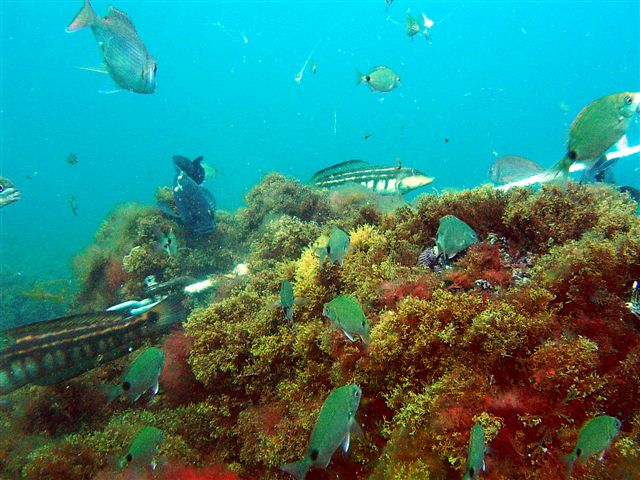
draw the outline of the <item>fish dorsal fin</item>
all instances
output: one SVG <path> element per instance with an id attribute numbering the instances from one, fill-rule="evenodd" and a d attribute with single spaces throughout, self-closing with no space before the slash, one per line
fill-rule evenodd
<path id="1" fill-rule="evenodd" d="M 110 5 L 105 16 L 105 20 L 112 22 L 131 30 L 131 31 L 136 32 L 135 27 L 130 19 L 127 14 L 120 10 Z"/>
<path id="2" fill-rule="evenodd" d="M 320 170 L 313 175 L 311 181 L 313 182 L 317 182 L 340 173 L 355 171 L 362 169 L 368 169 L 372 167 L 370 163 L 360 160 L 348 160 Z"/>

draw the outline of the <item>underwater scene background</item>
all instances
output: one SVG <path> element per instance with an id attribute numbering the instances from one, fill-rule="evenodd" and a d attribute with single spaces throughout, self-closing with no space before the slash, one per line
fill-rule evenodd
<path id="1" fill-rule="evenodd" d="M 116 322 L 118 315 L 101 316 L 107 307 L 161 293 L 179 297 L 184 318 L 161 303 L 139 317 L 170 316 L 172 328 L 140 334 L 139 344 L 117 335 L 106 343 L 163 350 L 158 395 L 151 394 L 159 376 L 141 381 L 141 395 L 113 394 L 111 387 L 127 383 L 141 351 L 113 354 L 91 334 L 41 368 L 68 363 L 78 347 L 95 363 L 61 382 L 47 376 L 0 397 L 0 478 L 60 479 L 111 478 L 292 479 L 281 467 L 302 458 L 311 468 L 305 478 L 438 479 L 460 478 L 529 479 L 640 479 L 640 302 L 633 281 L 640 279 L 640 224 L 637 201 L 609 184 L 555 184 L 503 192 L 489 185 L 488 169 L 499 156 L 522 155 L 548 168 L 564 156 L 570 124 L 585 106 L 608 94 L 638 90 L 640 75 L 640 6 L 637 1 L 566 2 L 288 1 L 260 2 L 119 2 L 158 65 L 156 91 L 148 96 L 119 90 L 108 75 L 97 73 L 103 57 L 89 28 L 73 33 L 64 32 L 83 2 L 0 1 L 0 174 L 16 183 L 22 199 L 0 209 L 0 330 L 71 314 L 93 312 L 98 322 Z M 307 183 L 315 172 L 348 159 L 415 168 L 436 180 L 404 196 L 381 196 L 364 189 L 317 189 Z M 365 433 L 352 436 L 348 454 L 341 453 L 342 436 L 326 470 L 313 463 L 313 429 L 324 401 L 338 388 L 356 383 L 363 393 L 355 417 Z M 174 155 L 205 158 L 207 188 L 215 199 L 215 230 L 197 235 L 176 213 Z M 456 215 L 475 232 L 476 238 L 449 261 L 429 259 L 444 216 Z M 326 304 L 343 295 L 356 299 L 366 318 L 366 331 L 350 331 L 348 318 L 330 312 Z M 377 92 L 357 79 L 381 64 L 394 70 L 401 81 L 391 92 Z M 640 188 L 637 155 L 623 158 L 612 168 L 615 185 Z M 422 22 L 422 13 L 434 22 L 429 39 L 405 33 L 407 12 Z M 472 472 L 472 426 L 482 425 L 484 442 L 474 445 L 487 470 Z M 613 432 L 580 428 L 604 415 L 621 423 Z M 638 114 L 627 129 L 628 145 L 640 144 Z M 0 345 L 1 368 L 27 370 L 28 357 L 16 368 Z M 132 450 L 145 452 L 139 466 L 122 462 Z M 201 291 L 185 293 L 184 285 L 207 279 Z M 134 449 L 135 439 L 146 426 L 155 429 Z M 332 243 L 337 228 L 348 234 L 346 244 Z M 110 3 L 95 1 L 92 6 L 101 18 Z M 293 285 L 291 299 L 284 296 L 283 279 Z M 12 329 L 5 346 L 21 337 Z"/>

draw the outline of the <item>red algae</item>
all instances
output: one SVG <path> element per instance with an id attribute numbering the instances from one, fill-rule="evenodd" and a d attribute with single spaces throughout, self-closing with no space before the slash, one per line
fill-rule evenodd
<path id="1" fill-rule="evenodd" d="M 216 464 L 199 468 L 191 466 L 185 465 L 170 464 L 162 467 L 161 472 L 159 476 L 159 480 L 243 480 L 236 473 L 230 470 L 225 466 L 221 464 Z"/>

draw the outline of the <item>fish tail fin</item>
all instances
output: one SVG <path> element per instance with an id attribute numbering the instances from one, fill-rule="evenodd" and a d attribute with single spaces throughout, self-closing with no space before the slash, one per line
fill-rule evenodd
<path id="1" fill-rule="evenodd" d="M 565 187 L 569 178 L 569 170 L 573 161 L 569 157 L 565 156 L 559 161 L 544 172 L 543 172 L 542 176 L 541 183 L 546 182 L 552 182 L 560 186 Z"/>
<path id="2" fill-rule="evenodd" d="M 280 469 L 285 472 L 288 473 L 296 478 L 296 480 L 304 480 L 309 469 L 309 466 L 304 459 L 297 462 L 292 463 L 281 466 Z"/>
<path id="3" fill-rule="evenodd" d="M 98 387 L 99 391 L 102 396 L 106 401 L 107 406 L 118 397 L 121 393 L 121 389 L 119 385 L 105 384 Z"/>
<path id="4" fill-rule="evenodd" d="M 366 75 L 362 74 L 357 68 L 356 70 L 356 85 L 359 85 L 363 83 L 366 83 Z"/>
<path id="5" fill-rule="evenodd" d="M 183 321 L 186 317 L 186 313 L 184 309 L 179 295 L 173 295 L 168 297 L 157 305 L 142 314 L 152 318 L 155 324 L 155 328 L 165 328 L 177 322 Z"/>
<path id="6" fill-rule="evenodd" d="M 97 16 L 91 5 L 90 0 L 84 0 L 84 5 L 66 29 L 68 33 L 76 31 L 83 28 L 87 26 L 91 26 L 96 20 Z"/>
<path id="7" fill-rule="evenodd" d="M 569 480 L 572 478 L 573 472 L 573 466 L 576 459 L 577 458 L 574 452 L 571 453 L 562 457 L 562 462 L 565 464 L 566 468 L 566 479 Z"/>

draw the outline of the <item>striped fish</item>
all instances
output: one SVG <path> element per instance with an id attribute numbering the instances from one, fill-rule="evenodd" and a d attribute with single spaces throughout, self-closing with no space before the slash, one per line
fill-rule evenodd
<path id="1" fill-rule="evenodd" d="M 372 164 L 359 160 L 349 160 L 323 169 L 315 173 L 311 179 L 311 183 L 316 186 L 329 188 L 336 187 L 351 183 L 359 184 L 379 194 L 388 195 L 402 195 L 420 187 L 430 184 L 435 179 L 425 175 L 416 169 L 399 166 L 384 166 Z"/>
<path id="2" fill-rule="evenodd" d="M 186 317 L 178 296 L 171 296 L 143 314 L 126 316 L 119 312 L 108 311 L 75 315 L 53 319 L 26 325 L 0 332 L 0 395 L 7 394 L 27 384 L 46 385 L 53 385 L 77 376 L 96 367 L 101 363 L 121 357 L 138 348 L 148 339 L 152 339 L 167 331 L 170 326 Z"/>

